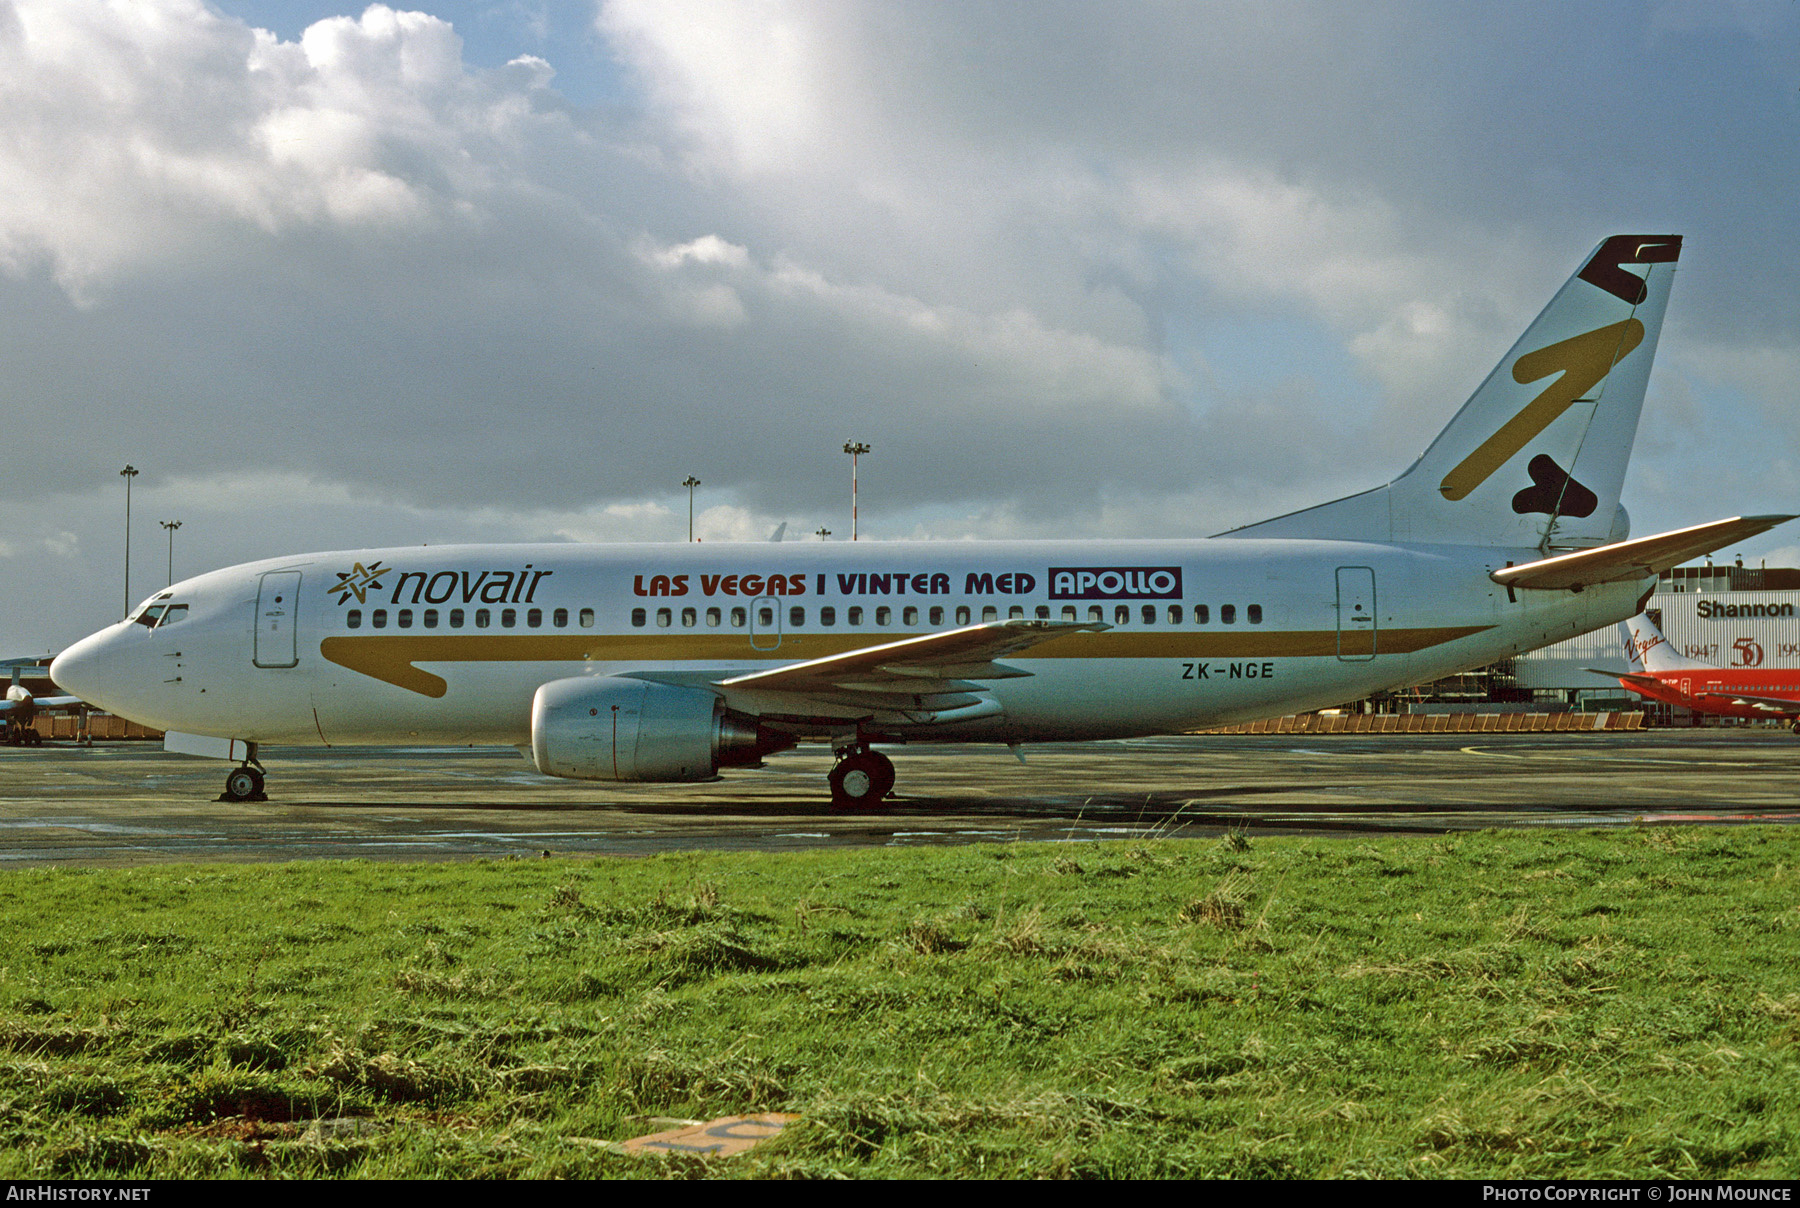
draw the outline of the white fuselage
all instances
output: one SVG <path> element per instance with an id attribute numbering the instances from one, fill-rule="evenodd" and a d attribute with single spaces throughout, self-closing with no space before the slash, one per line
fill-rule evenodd
<path id="1" fill-rule="evenodd" d="M 100 706 L 159 729 L 272 744 L 529 744 L 533 697 L 541 685 L 567 677 L 689 673 L 698 684 L 965 625 L 1016 617 L 1099 622 L 1105 631 L 1064 634 L 1000 661 L 1020 675 L 986 684 L 1002 711 L 976 720 L 898 727 L 906 739 L 1019 742 L 1096 739 L 1177 732 L 1322 707 L 1445 676 L 1632 616 L 1652 577 L 1571 591 L 1507 591 L 1487 572 L 1538 557 L 1537 550 L 1300 540 L 1212 539 L 1183 541 L 439 546 L 319 553 L 247 564 L 191 578 L 154 597 L 163 623 L 119 622 L 68 649 L 53 669 L 59 684 Z M 725 690 L 730 708 L 758 716 L 792 712 L 792 702 Z"/>

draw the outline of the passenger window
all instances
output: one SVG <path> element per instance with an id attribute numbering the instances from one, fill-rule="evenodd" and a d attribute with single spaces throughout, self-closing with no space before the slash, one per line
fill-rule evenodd
<path id="1" fill-rule="evenodd" d="M 1146 605 L 1142 606 L 1142 619 L 1144 624 L 1149 625 L 1155 624 L 1156 618 L 1156 610 L 1154 605 Z"/>
<path id="2" fill-rule="evenodd" d="M 942 606 L 934 606 L 930 608 L 928 616 L 930 625 L 934 627 L 941 626 L 944 622 L 944 610 Z"/>
<path id="3" fill-rule="evenodd" d="M 864 611 L 861 606 L 851 606 L 847 611 L 847 623 L 851 626 L 859 626 L 863 624 L 863 615 Z"/>
<path id="4" fill-rule="evenodd" d="M 1038 605 L 1035 609 L 1035 615 L 1037 619 L 1044 620 L 1050 619 L 1051 615 L 1051 611 L 1049 605 Z"/>
<path id="5" fill-rule="evenodd" d="M 413 612 L 410 608 L 398 610 L 396 621 L 398 628 L 407 629 L 412 627 L 414 617 Z"/>
<path id="6" fill-rule="evenodd" d="M 1236 620 L 1236 612 L 1235 605 L 1226 604 L 1221 606 L 1220 610 L 1220 620 L 1222 624 L 1234 624 Z"/>
<path id="7" fill-rule="evenodd" d="M 757 607 L 758 624 L 765 629 L 774 627 L 776 613 L 774 607 L 769 605 L 761 605 Z"/>
<path id="8" fill-rule="evenodd" d="M 1249 623 L 1254 624 L 1261 624 L 1263 620 L 1263 613 L 1261 604 L 1254 604 L 1247 607 L 1247 618 Z"/>
<path id="9" fill-rule="evenodd" d="M 449 626 L 453 629 L 460 629 L 464 626 L 465 620 L 465 615 L 464 610 L 458 608 L 450 610 L 449 617 Z"/>
<path id="10" fill-rule="evenodd" d="M 1168 622 L 1171 624 L 1179 624 L 1182 620 L 1182 606 L 1178 605 L 1170 605 L 1168 608 Z"/>
<path id="11" fill-rule="evenodd" d="M 982 608 L 982 622 L 989 623 L 998 620 L 998 611 L 997 607 L 989 605 Z"/>
<path id="12" fill-rule="evenodd" d="M 797 628 L 804 627 L 805 623 L 805 609 L 801 606 L 790 606 L 789 623 L 790 627 Z"/>
<path id="13" fill-rule="evenodd" d="M 595 611 L 591 608 L 585 608 L 580 611 L 579 620 L 580 626 L 584 628 L 592 628 L 595 622 Z"/>
<path id="14" fill-rule="evenodd" d="M 891 608 L 887 606 L 881 606 L 876 609 L 875 616 L 875 624 L 879 627 L 886 628 L 891 624 L 892 612 Z"/>
<path id="15" fill-rule="evenodd" d="M 698 614 L 696 609 L 692 607 L 687 607 L 682 610 L 681 617 L 683 628 L 692 628 L 696 626 L 698 622 Z"/>
<path id="16" fill-rule="evenodd" d="M 1088 618 L 1089 622 L 1104 622 L 1104 611 L 1102 606 L 1098 605 L 1090 605 L 1089 609 Z"/>
<path id="17" fill-rule="evenodd" d="M 1129 606 L 1121 604 L 1115 607 L 1115 623 L 1121 625 L 1130 623 L 1130 611 Z"/>
<path id="18" fill-rule="evenodd" d="M 956 619 L 957 626 L 965 626 L 971 623 L 971 612 L 969 606 L 958 606 L 955 613 Z"/>
<path id="19" fill-rule="evenodd" d="M 356 629 L 361 627 L 362 615 L 361 610 L 357 609 L 352 609 L 345 615 L 346 627 L 350 629 Z"/>
<path id="20" fill-rule="evenodd" d="M 706 611 L 706 623 L 708 627 L 715 628 L 719 627 L 722 623 L 722 611 L 717 607 L 709 607 Z"/>
<path id="21" fill-rule="evenodd" d="M 526 623 L 528 627 L 536 629 L 542 627 L 543 614 L 541 609 L 537 608 L 532 608 L 526 612 Z"/>
<path id="22" fill-rule="evenodd" d="M 1199 604 L 1194 606 L 1194 620 L 1196 624 L 1208 624 L 1210 620 L 1209 606 L 1204 604 Z"/>
<path id="23" fill-rule="evenodd" d="M 567 608 L 557 608 L 552 615 L 553 625 L 557 628 L 566 628 L 568 625 L 569 614 Z"/>
<path id="24" fill-rule="evenodd" d="M 377 609 L 373 611 L 371 619 L 373 628 L 382 629 L 387 626 L 388 615 L 386 609 Z"/>
<path id="25" fill-rule="evenodd" d="M 634 627 L 644 627 L 647 622 L 647 613 L 645 609 L 641 608 L 633 608 L 631 615 L 631 622 Z"/>
<path id="26" fill-rule="evenodd" d="M 491 614 L 490 610 L 484 608 L 476 610 L 475 617 L 475 627 L 479 629 L 484 629 L 490 627 L 491 621 Z"/>
<path id="27" fill-rule="evenodd" d="M 1078 619 L 1078 609 L 1073 605 L 1064 605 L 1061 611 L 1062 619 L 1070 621 L 1074 621 Z"/>
<path id="28" fill-rule="evenodd" d="M 731 611 L 731 625 L 736 628 L 745 628 L 747 625 L 747 611 L 742 607 L 734 607 Z"/>
<path id="29" fill-rule="evenodd" d="M 515 627 L 517 622 L 517 610 L 512 608 L 505 608 L 501 614 L 501 627 L 510 629 Z"/>
<path id="30" fill-rule="evenodd" d="M 671 609 L 667 608 L 661 608 L 657 610 L 656 619 L 657 628 L 668 628 L 672 627 L 673 621 L 673 614 Z"/>
<path id="31" fill-rule="evenodd" d="M 830 606 L 822 606 L 820 610 L 819 619 L 820 626 L 830 627 L 835 625 L 836 617 L 836 611 L 834 607 Z"/>
<path id="32" fill-rule="evenodd" d="M 917 626 L 919 614 L 917 607 L 909 606 L 903 610 L 902 621 L 905 626 L 912 627 Z"/>
<path id="33" fill-rule="evenodd" d="M 1022 606 L 1014 605 L 1009 608 L 1008 615 L 1008 619 L 1024 619 L 1024 610 Z"/>
<path id="34" fill-rule="evenodd" d="M 425 609 L 422 615 L 422 620 L 424 628 L 434 629 L 438 627 L 439 617 L 438 609 Z"/>

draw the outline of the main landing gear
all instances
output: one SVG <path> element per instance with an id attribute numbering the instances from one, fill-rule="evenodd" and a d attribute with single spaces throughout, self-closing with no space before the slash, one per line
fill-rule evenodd
<path id="1" fill-rule="evenodd" d="M 842 750 L 840 759 L 828 776 L 834 809 L 847 812 L 872 812 L 881 808 L 881 804 L 891 791 L 895 782 L 895 770 L 890 760 L 884 755 L 869 748 L 866 744 L 858 743 Z"/>
<path id="2" fill-rule="evenodd" d="M 43 745 L 43 737 L 34 727 L 14 722 L 7 722 L 5 732 L 5 745 L 19 747 L 38 747 Z"/>
<path id="3" fill-rule="evenodd" d="M 226 777 L 225 789 L 218 800 L 231 802 L 266 801 L 264 771 L 260 765 L 247 762 L 231 771 Z"/>

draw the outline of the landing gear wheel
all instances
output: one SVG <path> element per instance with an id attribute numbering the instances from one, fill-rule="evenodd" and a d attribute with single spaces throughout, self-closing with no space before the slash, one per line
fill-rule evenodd
<path id="1" fill-rule="evenodd" d="M 247 765 L 238 767 L 228 774 L 222 799 L 228 801 L 239 802 L 255 800 L 266 800 L 264 793 L 264 776 L 260 771 Z"/>
<path id="2" fill-rule="evenodd" d="M 865 812 L 876 810 L 891 791 L 895 781 L 895 773 L 891 760 L 873 750 L 852 751 L 834 767 L 828 777 L 834 810 Z"/>

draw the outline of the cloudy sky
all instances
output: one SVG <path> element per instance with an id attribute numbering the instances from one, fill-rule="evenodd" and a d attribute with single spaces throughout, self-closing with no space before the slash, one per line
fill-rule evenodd
<path id="1" fill-rule="evenodd" d="M 467 540 L 681 540 L 690 474 L 700 477 L 698 531 L 710 540 L 849 531 L 847 440 L 862 440 L 864 537 L 1200 535 L 1388 481 L 1417 455 L 1589 249 L 1609 232 L 1680 232 L 1687 240 L 1625 497 L 1639 535 L 1741 512 L 1800 510 L 1800 143 L 1800 5 L 1791 0 L 1620 2 L 873 3 L 862 0 L 472 0 L 413 11 L 308 0 L 0 0 L 0 657 L 51 651 L 121 615 L 126 462 L 133 464 L 131 594 L 141 598 L 167 578 L 164 520 L 176 520 L 175 576 L 296 550 Z M 1800 534 L 1779 530 L 1741 553 L 1800 566 Z"/>

